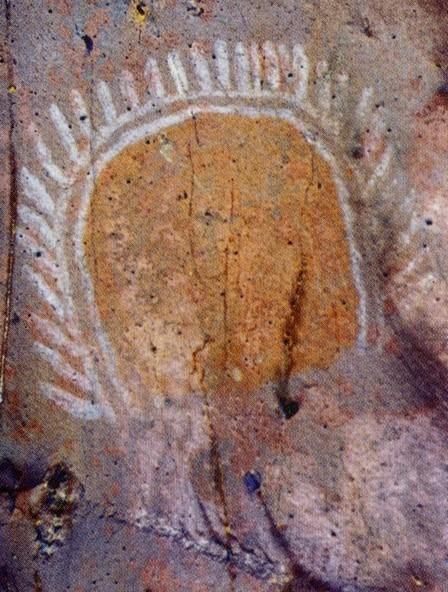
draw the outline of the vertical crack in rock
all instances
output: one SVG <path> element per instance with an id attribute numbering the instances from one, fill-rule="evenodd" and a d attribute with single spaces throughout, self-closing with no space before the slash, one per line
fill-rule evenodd
<path id="1" fill-rule="evenodd" d="M 200 285 L 203 285 L 203 281 L 201 277 L 197 266 L 194 242 L 193 212 L 194 207 L 195 187 L 195 182 L 196 174 L 190 142 L 188 145 L 188 155 L 191 169 L 190 192 L 188 206 L 188 213 L 189 223 L 188 227 L 189 231 L 188 233 L 189 237 L 189 247 L 194 276 L 196 278 Z"/>
<path id="2" fill-rule="evenodd" d="M 224 477 L 218 439 L 212 417 L 211 405 L 204 380 L 204 369 L 200 375 L 200 388 L 203 398 L 203 411 L 208 433 L 210 445 L 210 457 L 215 487 L 221 508 L 221 519 L 224 531 L 225 541 L 225 546 L 227 553 L 231 553 L 231 536 L 229 514 L 226 498 L 224 482 Z M 191 147 L 188 143 L 188 154 L 191 166 L 191 183 L 188 215 L 189 219 L 189 247 L 193 268 L 193 272 L 199 283 L 204 285 L 197 265 L 194 245 L 193 210 L 195 190 L 195 169 Z M 197 372 L 198 366 L 198 356 L 206 347 L 211 339 L 205 334 L 203 344 L 193 352 L 193 370 Z M 227 353 L 227 310 L 226 285 L 224 295 L 224 348 Z M 235 576 L 232 564 L 228 563 L 228 572 L 230 584 L 230 590 L 233 592 Z M 193 121 L 196 143 L 200 147 L 196 117 Z M 228 249 L 226 246 L 225 273 L 227 285 L 228 256 Z M 225 361 L 224 374 L 227 366 L 227 357 L 225 354 Z M 232 203 L 233 201 L 233 187 L 232 189 Z"/>
<path id="3" fill-rule="evenodd" d="M 223 300 L 223 319 L 224 341 L 224 363 L 223 368 L 224 376 L 228 373 L 228 353 L 229 355 L 228 347 L 229 343 L 228 334 L 228 294 L 229 288 L 228 284 L 229 276 L 229 253 L 232 240 L 232 233 L 231 226 L 234 215 L 234 181 L 232 178 L 231 185 L 230 199 L 231 199 L 229 216 L 228 221 L 228 225 L 227 242 L 224 253 L 225 253 L 224 270 L 224 288 L 222 292 Z"/>
<path id="4" fill-rule="evenodd" d="M 298 402 L 291 400 L 289 389 L 289 384 L 294 365 L 294 352 L 298 344 L 298 328 L 303 320 L 303 303 L 305 296 L 305 287 L 307 271 L 307 261 L 304 256 L 302 246 L 300 246 L 300 259 L 298 271 L 297 271 L 289 300 L 289 311 L 285 321 L 283 337 L 284 351 L 284 364 L 279 373 L 276 395 L 281 409 L 286 419 L 289 419 L 295 415 L 299 408 Z M 313 183 L 315 174 L 314 155 L 311 151 L 311 176 L 305 191 L 305 203 L 307 200 L 309 191 Z"/>

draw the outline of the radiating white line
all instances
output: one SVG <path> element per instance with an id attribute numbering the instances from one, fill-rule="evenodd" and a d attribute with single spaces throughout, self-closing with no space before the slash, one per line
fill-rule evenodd
<path id="1" fill-rule="evenodd" d="M 59 316 L 64 317 L 64 307 L 62 302 L 56 294 L 54 289 L 48 285 L 48 284 L 43 278 L 42 274 L 38 273 L 28 265 L 25 265 L 24 268 L 25 271 L 30 278 L 36 285 L 39 293 L 46 302 L 56 311 Z"/>
<path id="2" fill-rule="evenodd" d="M 85 348 L 81 347 L 61 329 L 61 327 L 49 319 L 40 317 L 33 313 L 32 317 L 35 325 L 42 335 L 44 337 L 51 342 L 52 347 L 62 348 L 74 356 L 79 356 L 86 355 Z"/>
<path id="3" fill-rule="evenodd" d="M 79 162 L 79 152 L 77 144 L 71 131 L 67 120 L 57 105 L 53 103 L 50 107 L 49 112 L 52 120 L 71 161 L 77 163 Z"/>
<path id="4" fill-rule="evenodd" d="M 90 120 L 89 111 L 82 96 L 80 92 L 76 90 L 71 90 L 71 98 L 73 106 L 73 110 L 77 121 L 78 126 L 82 135 L 86 138 L 90 139 L 92 133 Z"/>
<path id="5" fill-rule="evenodd" d="M 37 228 L 28 228 L 25 222 L 20 222 L 17 226 L 17 234 L 18 240 L 22 241 L 27 248 L 36 250 L 36 251 L 40 250 L 44 253 L 50 253 L 55 247 L 55 241 L 54 236 L 49 240 L 41 234 Z M 32 235 L 37 234 L 37 239 Z"/>
<path id="6" fill-rule="evenodd" d="M 291 54 L 290 49 L 283 44 L 279 44 L 278 49 L 280 64 L 281 71 L 286 82 L 290 83 L 294 80 L 293 73 L 294 75 L 293 69 L 292 58 Z"/>
<path id="7" fill-rule="evenodd" d="M 359 124 L 364 122 L 366 115 L 367 110 L 370 104 L 372 95 L 372 87 L 368 87 L 363 89 L 359 102 L 356 109 L 356 122 Z"/>
<path id="8" fill-rule="evenodd" d="M 110 89 L 107 83 L 101 80 L 98 83 L 96 88 L 97 96 L 103 111 L 104 118 L 107 124 L 112 124 L 117 118 L 117 114 L 115 106 L 112 97 Z"/>
<path id="9" fill-rule="evenodd" d="M 39 134 L 35 134 L 36 149 L 37 155 L 43 167 L 48 173 L 52 179 L 62 186 L 66 186 L 71 183 L 71 179 L 67 176 L 63 172 L 58 166 L 54 164 L 51 152 L 44 142 Z"/>
<path id="10" fill-rule="evenodd" d="M 299 101 L 305 100 L 308 90 L 309 63 L 306 55 L 303 49 L 300 45 L 296 44 L 293 49 L 293 68 L 296 81 L 296 96 Z"/>
<path id="11" fill-rule="evenodd" d="M 278 89 L 280 85 L 280 67 L 279 58 L 276 49 L 274 45 L 271 41 L 266 41 L 263 46 L 263 52 L 265 60 L 265 75 L 268 82 L 272 89 Z"/>
<path id="12" fill-rule="evenodd" d="M 178 95 L 184 96 L 188 92 L 189 88 L 188 80 L 183 64 L 179 55 L 177 52 L 170 52 L 167 57 L 167 63 L 174 83 L 177 91 Z"/>
<path id="13" fill-rule="evenodd" d="M 21 180 L 25 194 L 29 200 L 37 210 L 48 216 L 52 216 L 54 212 L 54 200 L 49 194 L 46 188 L 42 182 L 24 166 L 21 171 Z"/>
<path id="14" fill-rule="evenodd" d="M 138 109 L 140 102 L 138 94 L 136 88 L 135 79 L 131 72 L 127 70 L 123 70 L 121 73 L 120 82 L 120 88 L 122 95 L 132 109 Z"/>
<path id="15" fill-rule="evenodd" d="M 54 278 L 59 278 L 60 274 L 60 268 L 58 268 L 54 259 L 52 256 L 48 257 L 44 256 L 44 252 L 45 254 L 47 250 L 38 248 L 32 255 L 34 255 L 31 265 L 37 270 L 41 270 Z M 40 251 L 41 255 L 40 257 L 36 257 L 36 252 Z"/>
<path id="16" fill-rule="evenodd" d="M 85 393 L 91 392 L 91 385 L 86 376 L 74 367 L 56 350 L 51 348 L 44 344 L 34 340 L 34 347 L 39 353 L 50 365 L 59 376 L 68 380 L 80 387 L 81 390 Z"/>
<path id="17" fill-rule="evenodd" d="M 385 150 L 378 164 L 370 177 L 366 186 L 366 192 L 368 193 L 372 188 L 375 183 L 386 174 L 390 164 L 392 153 L 392 149 L 390 145 L 388 145 Z"/>
<path id="18" fill-rule="evenodd" d="M 372 116 L 370 120 L 366 124 L 370 130 L 369 137 L 370 139 L 369 144 L 377 144 L 381 142 L 383 138 L 385 129 L 385 124 L 384 119 L 382 115 L 378 110 Z"/>
<path id="19" fill-rule="evenodd" d="M 217 73 L 217 78 L 220 84 L 223 89 L 227 90 L 231 88 L 230 73 L 230 68 L 227 47 L 227 43 L 222 40 L 217 40 L 214 45 L 214 53 L 216 57 Z"/>
<path id="20" fill-rule="evenodd" d="M 48 260 L 52 260 L 54 259 L 53 255 L 42 242 L 38 242 L 35 237 L 30 234 L 28 230 L 25 229 L 18 225 L 17 233 L 20 241 L 21 239 L 25 246 L 30 249 L 31 252 L 41 251 L 43 256 Z"/>
<path id="21" fill-rule="evenodd" d="M 146 63 L 144 72 L 145 76 L 148 80 L 149 84 L 149 93 L 154 96 L 161 97 L 165 95 L 165 91 L 159 67 L 157 61 L 153 58 L 148 58 Z"/>
<path id="22" fill-rule="evenodd" d="M 253 86 L 255 91 L 262 91 L 262 67 L 260 53 L 258 45 L 259 44 L 253 43 L 251 45 L 250 51 L 252 63 L 252 74 Z"/>
<path id="23" fill-rule="evenodd" d="M 235 74 L 236 82 L 238 90 L 246 93 L 249 95 L 251 90 L 250 75 L 250 64 L 246 48 L 242 42 L 238 42 L 235 47 Z"/>
<path id="24" fill-rule="evenodd" d="M 213 89 L 213 85 L 210 73 L 208 62 L 201 51 L 194 44 L 191 49 L 191 56 L 192 62 L 199 84 L 200 89 L 202 93 L 208 94 L 212 93 Z"/>
<path id="25" fill-rule="evenodd" d="M 319 61 L 316 68 L 317 78 L 318 76 L 317 85 L 317 97 L 319 109 L 319 113 L 325 115 L 330 112 L 331 98 L 331 82 L 329 78 L 328 69 L 328 65 L 326 61 Z"/>
<path id="26" fill-rule="evenodd" d="M 90 401 L 83 400 L 61 388 L 49 383 L 41 382 L 40 387 L 41 391 L 44 396 L 51 400 L 56 404 L 75 417 L 84 420 L 97 420 L 103 416 L 111 418 L 111 413 L 113 413 L 111 409 L 105 409 L 102 405 L 94 404 Z"/>
<path id="27" fill-rule="evenodd" d="M 18 217 L 24 226 L 28 227 L 37 233 L 43 241 L 43 245 L 52 248 L 55 246 L 54 232 L 43 216 L 32 209 L 23 203 L 18 206 Z"/>

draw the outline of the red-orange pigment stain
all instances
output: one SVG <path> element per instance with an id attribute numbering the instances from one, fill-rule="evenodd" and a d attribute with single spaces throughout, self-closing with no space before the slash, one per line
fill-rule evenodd
<path id="1" fill-rule="evenodd" d="M 238 115 L 203 114 L 129 146 L 108 164 L 99 177 L 91 201 L 85 236 L 87 263 L 94 282 L 96 301 L 102 323 L 116 354 L 117 368 L 123 381 L 138 398 L 158 393 L 175 395 L 204 390 L 213 395 L 230 388 L 246 392 L 272 380 L 291 375 L 312 367 L 323 368 L 331 364 L 342 350 L 353 345 L 358 331 L 357 315 L 358 299 L 353 280 L 346 234 L 331 169 L 291 124 L 274 118 L 249 119 Z"/>

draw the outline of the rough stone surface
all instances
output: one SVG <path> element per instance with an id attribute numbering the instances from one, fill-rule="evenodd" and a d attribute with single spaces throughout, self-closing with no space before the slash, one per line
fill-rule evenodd
<path id="1" fill-rule="evenodd" d="M 21 0 L 1 3 L 0 202 L 0 387 L 0 592 L 203 592 L 399 592 L 448 591 L 447 457 L 448 319 L 447 263 L 448 103 L 448 9 L 442 1 L 388 2 L 173 0 L 26 3 Z"/>

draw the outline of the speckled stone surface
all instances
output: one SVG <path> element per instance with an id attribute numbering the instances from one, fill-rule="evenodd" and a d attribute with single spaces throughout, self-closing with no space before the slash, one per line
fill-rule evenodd
<path id="1" fill-rule="evenodd" d="M 1 5 L 0 202 L 1 435 L 0 440 L 0 592 L 383 592 L 448 592 L 448 408 L 447 196 L 448 176 L 448 9 L 443 1 L 305 1 L 182 0 L 43 2 L 6 1 Z"/>

